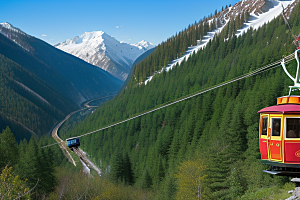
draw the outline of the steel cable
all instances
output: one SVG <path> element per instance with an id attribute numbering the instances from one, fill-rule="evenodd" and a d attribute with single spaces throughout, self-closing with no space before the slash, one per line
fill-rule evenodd
<path id="1" fill-rule="evenodd" d="M 180 98 L 171 102 L 168 102 L 160 105 L 156 108 L 147 111 L 140 114 L 137 114 L 134 116 L 107 126 L 78 136 L 73 136 L 78 138 L 92 134 L 115 126 L 126 122 L 145 115 L 156 111 L 175 104 L 189 99 L 199 95 L 218 88 L 243 79 L 260 74 L 274 68 L 278 67 L 281 63 L 282 59 L 279 60 L 274 62 L 257 69 L 243 75 L 239 76 L 235 78 L 219 84 L 200 90 L 196 92 Z M 285 63 L 287 63 L 295 59 L 295 53 L 293 53 L 283 58 Z M 48 147 L 53 145 L 60 144 L 58 143 L 55 143 L 41 147 L 42 148 Z M 61 143 L 65 141 L 60 142 Z"/>

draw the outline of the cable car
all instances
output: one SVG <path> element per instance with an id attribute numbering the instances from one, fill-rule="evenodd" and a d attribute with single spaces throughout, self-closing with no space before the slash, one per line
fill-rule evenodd
<path id="1" fill-rule="evenodd" d="M 66 140 L 67 144 L 68 147 L 72 149 L 74 146 L 76 148 L 80 146 L 80 142 L 78 138 L 76 137 L 72 137 L 74 138 L 69 138 Z"/>
<path id="2" fill-rule="evenodd" d="M 300 175 L 300 96 L 286 96 L 284 97 L 279 97 L 277 100 L 277 105 L 264 108 L 258 112 L 260 115 L 259 142 L 259 144 L 262 162 L 272 165 L 272 170 L 277 172 L 264 171 L 273 174 L 284 175 L 294 173 L 299 171 Z"/>
<path id="3" fill-rule="evenodd" d="M 297 55 L 298 49 L 295 53 L 295 57 L 298 63 L 297 68 L 296 77 L 294 78 L 290 75 L 286 68 L 283 60 L 281 63 L 284 70 L 287 74 L 294 82 L 294 86 L 289 86 L 290 88 L 289 95 L 277 98 L 277 105 L 264 108 L 259 111 L 260 115 L 259 136 L 259 145 L 262 163 L 270 164 L 272 170 L 264 170 L 264 172 L 275 175 L 292 176 L 300 176 L 300 95 L 291 95 L 291 92 L 295 90 L 300 91 L 299 70 L 299 59 Z"/>

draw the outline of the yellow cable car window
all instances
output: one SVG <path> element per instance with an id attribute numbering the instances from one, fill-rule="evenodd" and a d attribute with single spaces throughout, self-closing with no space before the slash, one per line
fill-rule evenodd
<path id="1" fill-rule="evenodd" d="M 286 118 L 286 138 L 300 138 L 300 118 Z"/>
<path id="2" fill-rule="evenodd" d="M 280 136 L 281 124 L 281 118 L 272 118 L 272 136 Z"/>
<path id="3" fill-rule="evenodd" d="M 263 117 L 262 120 L 262 135 L 267 135 L 268 127 L 268 117 Z"/>

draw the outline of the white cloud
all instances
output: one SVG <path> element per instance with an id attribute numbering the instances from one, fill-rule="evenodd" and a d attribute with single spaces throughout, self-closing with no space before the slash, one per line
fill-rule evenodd
<path id="1" fill-rule="evenodd" d="M 117 30 L 119 27 L 120 26 L 116 26 Z"/>
<path id="2" fill-rule="evenodd" d="M 47 35 L 46 34 L 42 34 L 42 37 L 46 37 Z"/>

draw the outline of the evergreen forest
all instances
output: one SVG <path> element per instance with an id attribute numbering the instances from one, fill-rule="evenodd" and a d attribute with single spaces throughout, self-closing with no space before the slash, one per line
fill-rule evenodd
<path id="1" fill-rule="evenodd" d="M 32 135 L 39 136 L 47 134 L 54 124 L 55 124 L 73 110 L 77 109 L 78 106 L 59 94 L 43 81 L 35 75 L 24 68 L 20 65 L 0 54 L 0 130 L 5 129 L 7 125 L 11 128 L 18 142 L 26 138 L 28 141 Z"/>
<path id="2" fill-rule="evenodd" d="M 261 164 L 258 139 L 259 110 L 268 106 L 275 105 L 277 97 L 288 95 L 288 86 L 293 83 L 286 75 L 280 66 L 257 75 L 233 83 L 118 125 L 80 138 L 81 147 L 95 164 L 101 168 L 102 176 L 98 176 L 92 172 L 91 177 L 83 173 L 79 158 L 71 152 L 76 160 L 76 167 L 71 165 L 57 144 L 46 148 L 39 148 L 55 142 L 52 138 L 30 133 L 25 137 L 19 134 L 23 124 L 35 130 L 49 129 L 49 125 L 42 125 L 44 121 L 54 123 L 77 106 L 72 104 L 64 106 L 66 101 L 57 94 L 57 107 L 53 108 L 45 105 L 21 85 L 23 75 L 33 77 L 30 84 L 44 86 L 36 89 L 42 93 L 48 86 L 18 64 L 0 53 L 0 127 L 2 131 L 0 135 L 0 198 L 7 199 L 131 199 L 200 199 L 204 200 L 217 199 L 284 199 L 289 197 L 288 191 L 294 188 L 288 177 L 273 176 L 262 172 L 270 166 Z M 102 105 L 81 122 L 68 123 L 60 132 L 61 139 L 78 136 L 107 126 L 152 109 L 198 91 L 229 80 L 281 59 L 283 55 L 289 55 L 295 51 L 294 39 L 281 15 L 257 30 L 249 29 L 247 33 L 238 37 L 234 34 L 250 16 L 248 12 L 231 19 L 224 28 L 205 48 L 195 53 L 188 59 L 168 72 L 157 73 L 147 85 L 143 84 L 146 78 L 160 70 L 173 60 L 183 55 L 189 46 L 196 45 L 206 33 L 221 26 L 222 20 L 209 23 L 212 15 L 197 22 L 158 45 L 153 52 L 134 67 L 130 79 L 117 96 Z M 288 20 L 294 33 L 300 33 L 300 4 L 297 4 Z M 292 61 L 288 66 L 289 71 L 295 71 L 296 61 Z M 214 17 L 226 11 L 227 7 L 215 13 Z M 9 122 L 9 128 L 1 124 L 5 120 Z M 45 109 L 54 116 L 47 114 L 42 117 Z M 30 120 L 36 115 L 36 121 Z"/>
<path id="3" fill-rule="evenodd" d="M 115 183 L 109 179 L 100 177 L 96 174 L 88 175 L 82 172 L 82 166 L 78 157 L 76 160 L 76 167 L 69 162 L 61 150 L 57 145 L 50 148 L 40 148 L 50 143 L 54 140 L 46 136 L 39 137 L 33 137 L 29 140 L 25 139 L 17 143 L 15 136 L 9 127 L 5 127 L 0 134 L 0 199 L 20 199 L 25 200 L 32 199 L 36 200 L 47 199 L 100 199 L 142 199 L 146 197 L 152 200 L 153 193 L 145 189 L 137 189 L 129 185 Z"/>
<path id="4" fill-rule="evenodd" d="M 275 177 L 261 172 L 269 167 L 261 164 L 258 143 L 258 128 L 259 116 L 256 112 L 267 106 L 276 105 L 276 98 L 288 94 L 288 86 L 292 83 L 283 71 L 280 66 L 256 76 L 239 81 L 209 92 L 119 125 L 81 138 L 81 146 L 101 168 L 112 181 L 142 189 L 146 189 L 153 192 L 156 199 L 262 199 L 270 197 L 277 199 L 276 194 L 280 189 L 291 186 L 287 177 Z M 182 36 L 189 31 L 183 31 L 159 45 L 152 54 L 135 66 L 133 75 L 125 89 L 121 91 L 119 95 L 99 108 L 90 116 L 74 128 L 63 135 L 65 138 L 90 132 L 128 118 L 166 103 L 200 90 L 231 79 L 281 59 L 283 55 L 288 55 L 294 52 L 293 38 L 282 16 L 280 16 L 256 30 L 250 28 L 247 33 L 237 38 L 232 28 L 238 29 L 238 26 L 229 26 L 237 22 L 230 22 L 224 29 L 225 31 L 215 36 L 204 49 L 199 51 L 173 70 L 156 75 L 147 85 L 139 83 L 156 70 L 160 69 L 183 52 L 179 50 L 174 50 L 172 42 L 178 41 L 182 42 Z M 300 33 L 299 18 L 300 5 L 298 3 L 288 20 L 294 33 Z M 291 62 L 288 69 L 293 70 L 297 62 Z M 164 48 L 176 53 L 167 53 Z M 195 37 L 194 42 L 199 38 Z"/>

